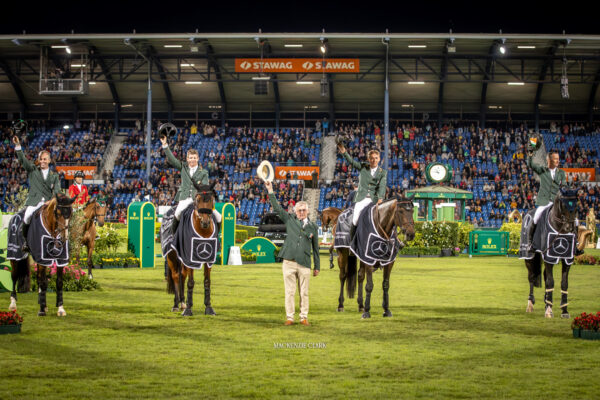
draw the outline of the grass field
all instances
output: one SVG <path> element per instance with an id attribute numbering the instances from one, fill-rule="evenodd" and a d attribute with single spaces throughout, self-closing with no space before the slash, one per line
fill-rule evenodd
<path id="1" fill-rule="evenodd" d="M 19 311 L 25 318 L 22 334 L 0 336 L 0 399 L 231 398 L 457 398 L 589 399 L 598 397 L 600 342 L 572 339 L 569 320 L 543 318 L 542 289 L 536 289 L 537 306 L 534 314 L 525 314 L 528 291 L 525 266 L 518 259 L 505 257 L 461 258 L 399 258 L 392 274 L 390 297 L 393 319 L 383 319 L 381 305 L 381 273 L 376 274 L 371 320 L 361 320 L 354 299 L 347 300 L 345 313 L 337 313 L 338 269 L 330 270 L 323 256 L 321 276 L 311 279 L 309 326 L 284 327 L 283 284 L 279 264 L 215 267 L 213 271 L 213 304 L 217 317 L 203 316 L 201 280 L 196 286 L 195 315 L 189 319 L 170 312 L 173 297 L 165 292 L 162 263 L 153 270 L 115 269 L 94 271 L 103 289 L 95 292 L 65 294 L 66 318 L 58 319 L 53 306 L 49 317 L 38 318 L 35 294 L 19 295 Z M 569 298 L 571 315 L 599 310 L 600 267 L 574 266 L 570 276 Z M 3 310 L 9 306 L 8 292 L 0 297 Z M 54 305 L 54 293 L 49 293 L 49 304 Z M 559 271 L 554 273 L 558 287 Z"/>

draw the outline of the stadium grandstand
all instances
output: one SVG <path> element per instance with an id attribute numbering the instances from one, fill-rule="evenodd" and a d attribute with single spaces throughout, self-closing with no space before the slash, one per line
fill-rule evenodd
<path id="1" fill-rule="evenodd" d="M 279 180 L 275 189 L 285 208 L 307 199 L 314 214 L 329 206 L 344 208 L 357 174 L 335 150 L 335 135 L 344 131 L 354 136 L 348 148 L 353 157 L 364 160 L 368 149 L 381 149 L 388 174 L 388 196 L 426 185 L 425 168 L 434 161 L 449 164 L 455 173 L 448 185 L 474 192 L 464 217 L 476 226 L 499 227 L 510 211 L 532 209 L 537 189 L 533 171 L 526 164 L 526 142 L 535 131 L 542 134 L 544 152 L 558 151 L 562 167 L 573 169 L 569 179 L 578 180 L 581 191 L 579 217 L 583 219 L 590 208 L 600 211 L 600 196 L 596 182 L 599 166 L 598 86 L 600 79 L 600 36 L 524 34 L 275 34 L 124 34 L 0 35 L 0 193 L 3 211 L 13 211 L 14 197 L 27 182 L 10 143 L 10 123 L 19 118 L 29 121 L 29 129 L 23 141 L 30 160 L 42 149 L 50 150 L 56 167 L 90 170 L 86 181 L 92 194 L 105 193 L 110 200 L 109 220 L 124 221 L 129 202 L 144 199 L 158 205 L 171 205 L 179 184 L 175 171 L 167 165 L 157 135 L 157 127 L 168 120 L 179 128 L 170 145 L 178 158 L 192 148 L 198 150 L 202 166 L 207 169 L 220 199 L 235 204 L 239 223 L 255 226 L 270 208 L 265 192 L 256 175 L 256 168 L 263 159 L 283 167 L 319 167 L 318 188 L 291 173 Z M 70 175 L 61 172 L 61 186 L 68 187 Z"/>

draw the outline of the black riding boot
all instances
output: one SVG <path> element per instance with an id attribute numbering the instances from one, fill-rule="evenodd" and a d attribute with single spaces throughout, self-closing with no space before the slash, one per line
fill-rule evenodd
<path id="1" fill-rule="evenodd" d="M 179 224 L 179 220 L 178 219 L 174 217 L 172 222 L 171 229 L 172 232 L 174 236 L 175 235 Z"/>
<path id="2" fill-rule="evenodd" d="M 22 249 L 21 247 L 22 252 L 30 252 L 30 250 L 27 243 L 27 237 L 30 224 L 27 224 L 23 223 L 22 230 L 22 236 L 23 242 Z"/>

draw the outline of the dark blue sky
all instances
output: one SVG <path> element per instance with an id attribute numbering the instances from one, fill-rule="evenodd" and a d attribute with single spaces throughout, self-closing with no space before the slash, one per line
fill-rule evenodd
<path id="1" fill-rule="evenodd" d="M 440 2 L 428 1 L 386 1 L 344 2 L 323 0 L 319 2 L 305 1 L 209 1 L 184 2 L 174 1 L 98 1 L 51 1 L 48 6 L 36 7 L 25 1 L 2 2 L 3 20 L 0 29 L 1 34 L 16 34 L 25 30 L 29 33 L 67 33 L 74 29 L 76 33 L 120 33 L 131 32 L 134 28 L 138 33 L 161 32 L 192 32 L 197 29 L 201 32 L 255 32 L 260 28 L 265 32 L 317 32 L 324 28 L 329 32 L 381 32 L 388 28 L 393 32 L 447 32 L 450 28 L 456 33 L 494 33 L 501 29 L 506 33 L 544 33 L 561 34 L 563 29 L 570 33 L 600 34 L 596 12 L 590 9 L 592 2 L 581 2 L 571 1 L 563 7 L 537 1 Z"/>

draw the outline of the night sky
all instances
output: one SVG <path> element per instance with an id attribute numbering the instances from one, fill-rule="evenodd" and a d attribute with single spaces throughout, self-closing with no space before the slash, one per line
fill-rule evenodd
<path id="1" fill-rule="evenodd" d="M 567 33 L 600 34 L 600 25 L 597 21 L 597 13 L 590 9 L 592 2 L 569 1 L 564 7 L 538 1 L 505 2 L 497 1 L 452 2 L 414 1 L 408 3 L 400 0 L 387 2 L 370 0 L 364 3 L 331 1 L 254 1 L 240 2 L 218 0 L 189 2 L 167 1 L 80 1 L 75 2 L 57 1 L 48 2 L 48 6 L 38 8 L 25 1 L 3 2 L 0 34 L 20 34 L 24 29 L 29 33 L 69 33 L 72 29 L 77 33 L 127 33 L 135 29 L 139 33 L 170 33 L 193 32 L 197 29 L 201 32 L 255 32 L 260 28 L 265 32 L 320 32 L 323 28 L 328 32 L 383 32 L 387 28 L 393 33 L 421 32 L 444 33 L 452 29 L 454 33 L 497 33 L 500 28 L 505 33 L 536 33 L 559 34 L 565 29 Z"/>

